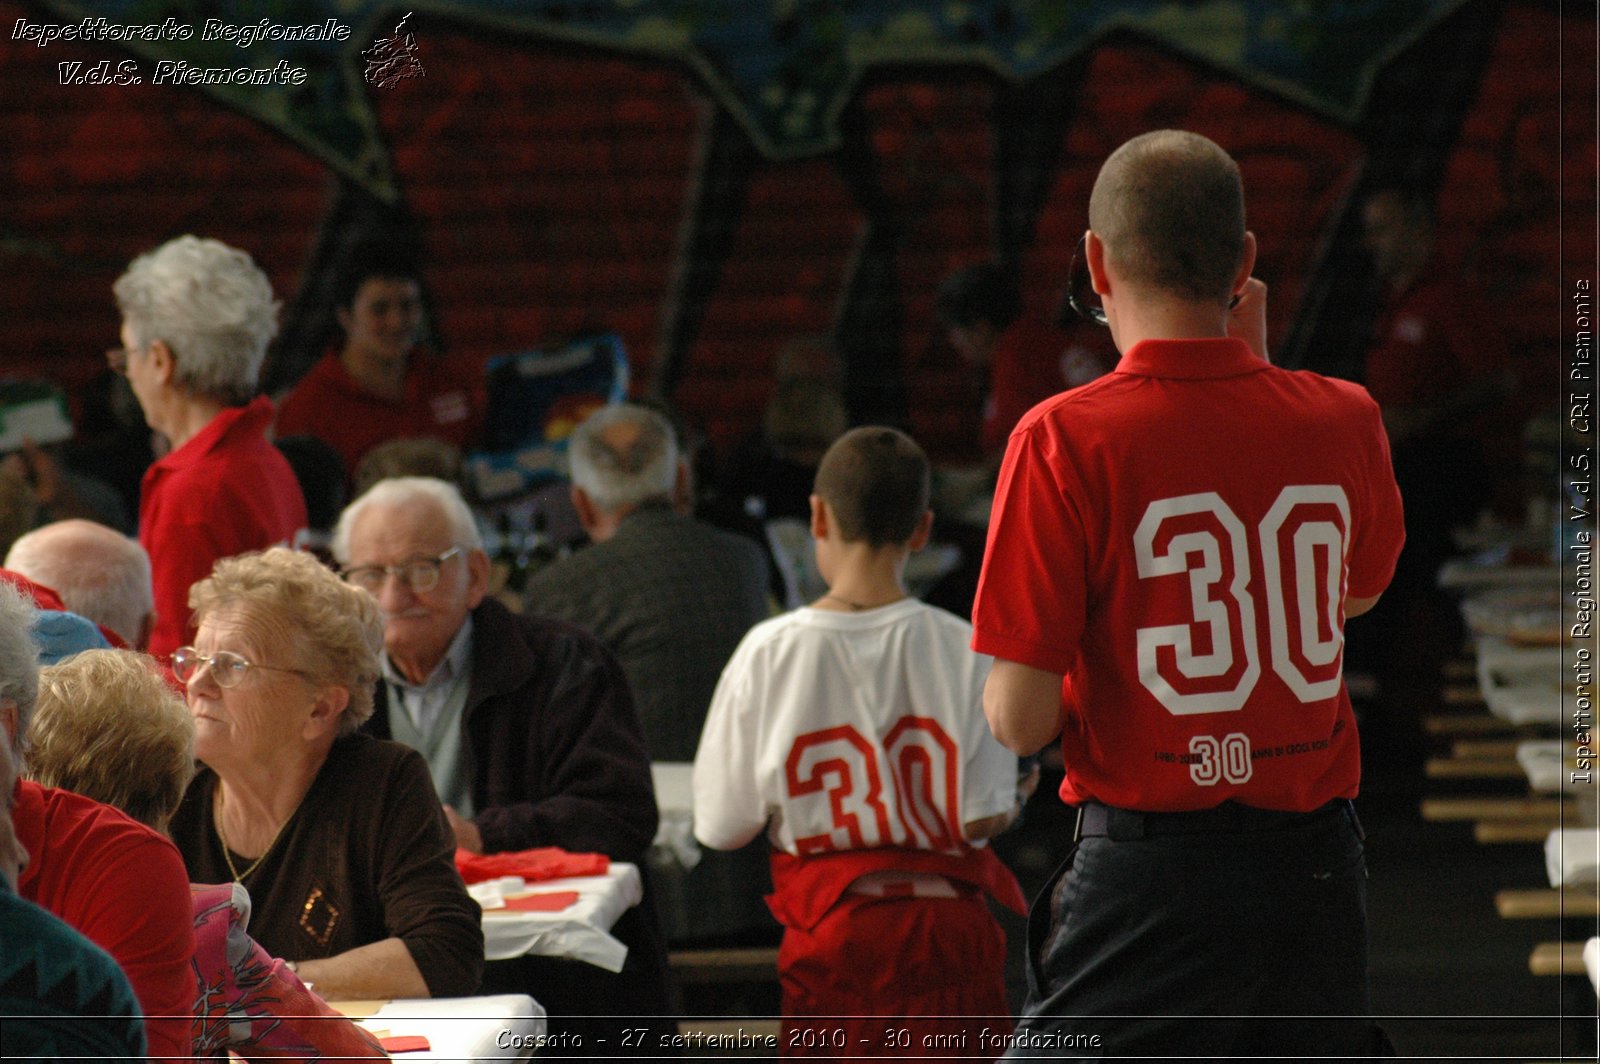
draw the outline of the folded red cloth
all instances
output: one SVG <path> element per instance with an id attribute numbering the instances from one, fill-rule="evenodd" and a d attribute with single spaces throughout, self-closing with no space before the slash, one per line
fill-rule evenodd
<path id="1" fill-rule="evenodd" d="M 427 1051 L 432 1048 L 427 1037 L 414 1035 L 386 1036 L 379 1040 L 384 1050 L 392 1054 L 420 1051 Z"/>
<path id="2" fill-rule="evenodd" d="M 556 891 L 531 894 L 524 896 L 504 899 L 505 910 L 528 912 L 560 912 L 576 903 L 579 897 L 578 891 Z"/>
<path id="3" fill-rule="evenodd" d="M 556 847 L 543 847 L 520 851 L 510 851 L 479 855 L 458 848 L 455 857 L 456 866 L 464 881 L 469 884 L 510 876 L 518 876 L 529 882 L 579 876 L 604 875 L 609 869 L 609 857 L 598 853 L 572 853 Z"/>

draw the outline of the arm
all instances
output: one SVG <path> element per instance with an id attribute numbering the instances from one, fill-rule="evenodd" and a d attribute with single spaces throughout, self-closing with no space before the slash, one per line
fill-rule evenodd
<path id="1" fill-rule="evenodd" d="M 991 731 L 1003 746 L 1020 755 L 1036 753 L 1061 731 L 1061 701 L 1062 675 L 1014 662 L 998 659 L 994 662 L 984 689 L 983 706 Z"/>
<path id="2" fill-rule="evenodd" d="M 539 677 L 506 697 L 499 707 L 484 706 L 502 732 L 488 736 L 490 743 L 511 743 L 516 749 L 478 751 L 479 773 L 491 764 L 488 786 L 492 803 L 495 788 L 520 787 L 520 793 L 478 811 L 474 817 L 486 853 L 555 845 L 572 851 L 604 853 L 615 860 L 638 862 L 655 836 L 658 819 L 648 758 L 626 680 L 614 659 L 593 638 L 564 625 L 535 642 L 534 652 L 541 656 Z M 522 757 L 521 765 L 502 764 L 507 758 Z"/>
<path id="3" fill-rule="evenodd" d="M 325 997 L 415 997 L 468 995 L 475 992 L 481 979 L 484 954 L 481 911 L 466 890 L 454 863 L 454 843 L 422 756 L 407 750 L 388 780 L 372 872 L 383 910 L 383 925 L 393 936 L 322 961 L 307 961 L 300 974 Z M 333 989 L 323 984 L 329 978 L 336 980 Z M 384 993 L 370 992 L 380 984 Z M 326 972 L 322 965 L 338 966 Z"/>
<path id="4" fill-rule="evenodd" d="M 1345 603 L 1345 616 L 1347 620 L 1369 612 L 1377 603 L 1381 596 L 1376 595 L 1364 598 L 1348 597 Z"/>
<path id="5" fill-rule="evenodd" d="M 393 998 L 424 998 L 432 996 L 429 987 L 405 943 L 399 938 L 389 938 L 356 948 L 326 959 L 303 961 L 296 966 L 295 973 L 326 1000 L 363 1000 Z"/>
<path id="6" fill-rule="evenodd" d="M 758 729 L 752 711 L 760 711 L 746 654 L 737 651 L 720 678 L 709 709 L 694 762 L 692 823 L 696 840 L 713 849 L 735 850 L 749 843 L 761 834 L 769 819 L 755 776 Z"/>

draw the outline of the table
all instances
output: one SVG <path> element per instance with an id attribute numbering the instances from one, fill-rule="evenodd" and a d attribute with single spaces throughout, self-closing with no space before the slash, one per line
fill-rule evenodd
<path id="1" fill-rule="evenodd" d="M 637 865 L 614 861 L 605 875 L 544 880 L 526 884 L 516 876 L 470 884 L 468 891 L 484 908 L 482 921 L 487 961 L 506 960 L 530 954 L 579 960 L 612 972 L 622 971 L 628 948 L 609 933 L 622 914 L 642 900 L 642 880 Z M 579 898 L 567 908 L 553 912 L 506 911 L 505 898 L 565 891 L 577 892 Z"/>
<path id="2" fill-rule="evenodd" d="M 329 1002 L 335 1008 L 381 1038 L 420 1036 L 427 1040 L 428 1049 L 397 1053 L 395 1059 L 405 1061 L 444 1060 L 461 1061 L 529 1060 L 547 1032 L 545 1010 L 527 995 L 513 994 L 481 997 Z"/>

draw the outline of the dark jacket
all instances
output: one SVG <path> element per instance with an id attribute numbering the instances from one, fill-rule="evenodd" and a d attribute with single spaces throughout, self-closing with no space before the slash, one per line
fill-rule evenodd
<path id="1" fill-rule="evenodd" d="M 462 724 L 476 823 L 487 853 L 555 845 L 574 852 L 599 852 L 619 861 L 641 862 L 654 836 L 658 819 L 649 764 L 629 690 L 618 664 L 595 639 L 578 628 L 549 619 L 514 614 L 488 598 L 473 611 L 472 674 Z M 378 737 L 390 738 L 386 684 L 379 682 L 374 713 L 364 728 Z"/>

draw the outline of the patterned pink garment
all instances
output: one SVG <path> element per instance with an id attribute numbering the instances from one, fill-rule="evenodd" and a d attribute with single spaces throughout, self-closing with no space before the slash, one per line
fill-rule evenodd
<path id="1" fill-rule="evenodd" d="M 278 959 L 273 958 L 246 933 L 251 906 L 248 892 L 237 883 L 212 885 L 190 884 L 195 918 L 196 950 L 193 963 L 197 992 L 192 1040 L 194 1057 L 203 1060 L 228 1060 L 230 1053 L 248 1060 L 287 1058 L 309 1061 L 349 1058 L 389 1059 L 373 1036 L 329 1007 Z"/>

